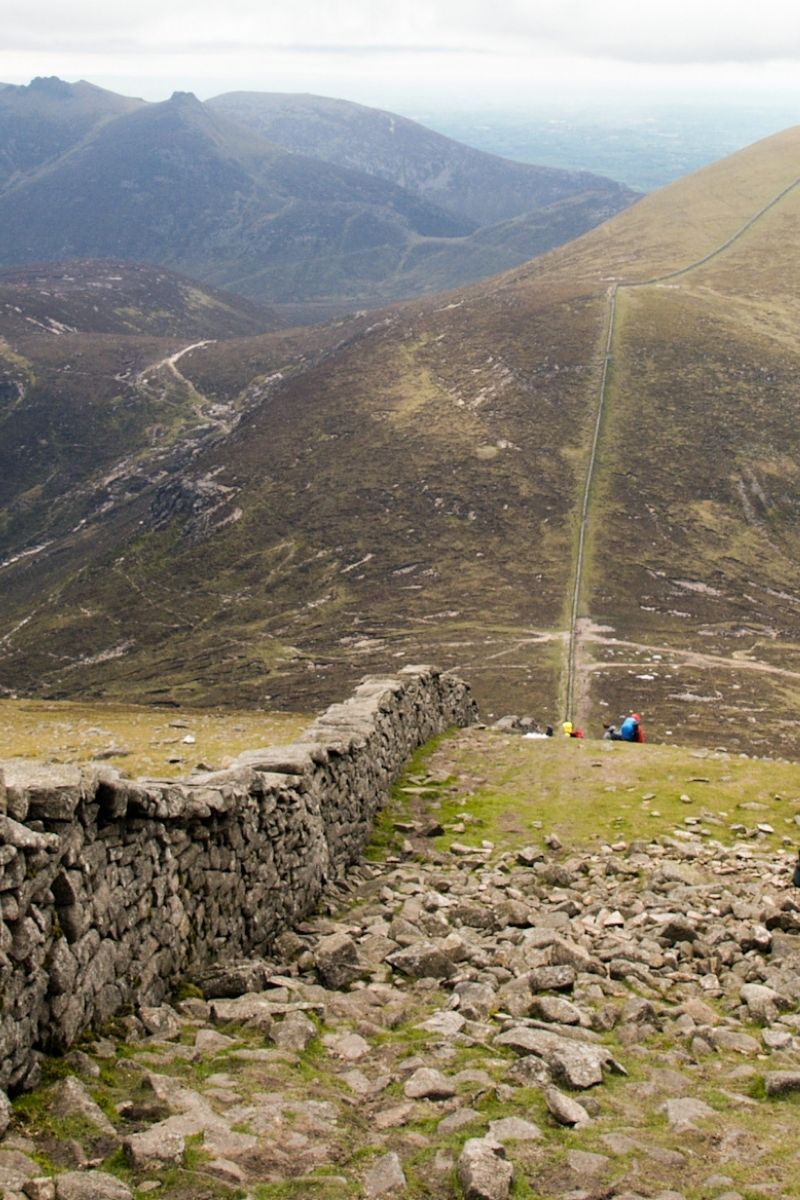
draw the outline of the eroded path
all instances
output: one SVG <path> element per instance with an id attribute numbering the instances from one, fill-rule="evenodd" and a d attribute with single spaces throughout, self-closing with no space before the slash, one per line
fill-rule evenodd
<path id="1" fill-rule="evenodd" d="M 138 379 L 145 383 L 149 377 L 165 367 L 177 378 L 188 386 L 193 386 L 178 369 L 177 364 L 185 355 L 198 348 L 213 344 L 216 339 L 205 339 L 191 344 L 172 354 L 146 367 L 139 373 Z"/>

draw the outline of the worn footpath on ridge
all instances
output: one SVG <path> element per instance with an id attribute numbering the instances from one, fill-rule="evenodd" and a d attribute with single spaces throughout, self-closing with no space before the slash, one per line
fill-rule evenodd
<path id="1" fill-rule="evenodd" d="M 720 753 L 599 743 L 541 742 L 473 730 L 461 732 L 412 765 L 375 837 L 384 860 L 363 862 L 330 895 L 324 913 L 280 938 L 272 960 L 219 967 L 168 1005 L 126 1017 L 61 1060 L 44 1061 L 41 1088 L 18 1099 L 0 1155 L 0 1192 L 9 1200 L 113 1200 L 150 1195 L 197 1200 L 204 1197 L 533 1197 L 590 1200 L 613 1196 L 689 1200 L 797 1196 L 796 1097 L 800 1082 L 800 904 L 788 883 L 789 845 L 800 816 L 791 763 L 742 761 Z"/>

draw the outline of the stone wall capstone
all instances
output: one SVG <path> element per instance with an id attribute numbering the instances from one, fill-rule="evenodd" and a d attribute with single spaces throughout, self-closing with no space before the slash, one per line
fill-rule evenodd
<path id="1" fill-rule="evenodd" d="M 228 770 L 193 775 L 183 781 L 128 780 L 107 765 L 53 766 L 20 759 L 2 765 L 0 784 L 0 1088 L 22 1089 L 34 1080 L 37 1050 L 61 1053 L 88 1027 L 99 1025 L 127 1006 L 159 1004 L 181 979 L 226 958 L 268 951 L 276 936 L 311 913 L 328 885 L 359 858 L 387 792 L 413 751 L 445 728 L 477 721 L 477 710 L 466 683 L 433 667 L 407 667 L 393 677 L 368 676 L 349 699 L 326 710 L 296 743 L 243 753 Z"/>

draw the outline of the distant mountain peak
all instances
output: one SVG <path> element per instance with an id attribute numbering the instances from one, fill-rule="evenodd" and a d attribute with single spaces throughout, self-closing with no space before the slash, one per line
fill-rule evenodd
<path id="1" fill-rule="evenodd" d="M 73 85 L 55 76 L 35 77 L 28 86 L 20 85 L 19 90 L 42 94 L 56 98 L 62 97 L 67 98 L 73 94 Z"/>

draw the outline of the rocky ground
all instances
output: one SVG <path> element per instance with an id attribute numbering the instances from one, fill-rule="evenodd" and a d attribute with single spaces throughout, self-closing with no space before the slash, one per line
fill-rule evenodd
<path id="1" fill-rule="evenodd" d="M 0 1155 L 0 1193 L 9 1200 L 127 1200 L 153 1195 L 178 1200 L 377 1197 L 501 1198 L 721 1200 L 800 1196 L 800 1153 L 796 1136 L 800 1082 L 800 903 L 786 881 L 785 858 L 753 838 L 725 845 L 695 825 L 677 828 L 652 840 L 608 842 L 586 851 L 542 829 L 524 849 L 443 840 L 421 779 L 413 821 L 397 821 L 404 846 L 383 863 L 364 863 L 331 895 L 325 913 L 280 939 L 273 960 L 232 965 L 203 977 L 170 1006 L 140 1011 L 58 1060 L 44 1061 L 41 1088 L 16 1100 Z M 471 812 L 459 824 L 469 832 Z"/>

